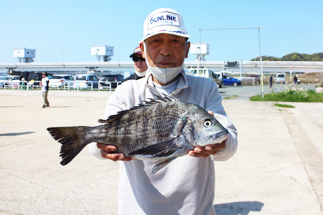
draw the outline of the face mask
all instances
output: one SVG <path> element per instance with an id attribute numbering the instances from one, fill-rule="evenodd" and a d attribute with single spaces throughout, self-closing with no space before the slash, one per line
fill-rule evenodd
<path id="1" fill-rule="evenodd" d="M 183 64 L 179 67 L 162 68 L 154 67 L 150 66 L 148 62 L 147 63 L 148 69 L 150 70 L 152 74 L 160 83 L 167 84 L 180 74 L 183 69 Z M 143 45 L 144 44 L 145 57 L 147 60 L 147 55 L 145 43 L 144 41 Z"/>
<path id="2" fill-rule="evenodd" d="M 135 74 L 136 73 L 138 77 L 142 77 L 145 76 L 146 72 L 147 71 L 141 72 L 141 73 L 135 70 Z"/>

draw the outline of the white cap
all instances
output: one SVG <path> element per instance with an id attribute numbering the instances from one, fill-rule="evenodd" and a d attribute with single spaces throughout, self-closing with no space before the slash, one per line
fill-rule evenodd
<path id="1" fill-rule="evenodd" d="M 142 42 L 148 38 L 152 36 L 157 34 L 164 33 L 175 35 L 188 38 L 190 37 L 187 32 L 184 23 L 183 19 L 181 14 L 175 10 L 167 8 L 161 8 L 156 10 L 149 14 L 144 23 L 143 34 L 143 39 L 139 42 Z"/>

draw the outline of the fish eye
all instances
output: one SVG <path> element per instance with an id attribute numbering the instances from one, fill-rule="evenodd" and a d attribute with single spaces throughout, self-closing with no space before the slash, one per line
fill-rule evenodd
<path id="1" fill-rule="evenodd" d="M 208 120 L 205 120 L 203 124 L 204 124 L 205 127 L 210 127 L 212 124 L 211 120 L 207 119 Z"/>

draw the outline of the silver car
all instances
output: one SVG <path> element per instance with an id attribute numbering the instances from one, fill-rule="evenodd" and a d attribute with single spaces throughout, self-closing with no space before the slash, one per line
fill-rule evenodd
<path id="1" fill-rule="evenodd" d="M 52 87 L 61 87 L 68 86 L 69 81 L 70 82 L 73 82 L 74 80 L 73 76 L 69 75 L 53 75 L 49 80 L 49 86 Z"/>

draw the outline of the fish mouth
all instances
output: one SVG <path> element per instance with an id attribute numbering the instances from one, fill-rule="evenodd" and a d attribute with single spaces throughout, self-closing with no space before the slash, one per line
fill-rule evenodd
<path id="1" fill-rule="evenodd" d="M 228 136 L 228 130 L 227 129 L 223 131 L 212 135 L 210 136 L 214 139 L 221 138 L 226 139 Z"/>

